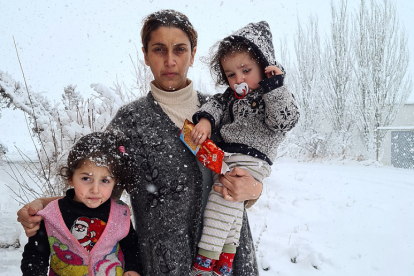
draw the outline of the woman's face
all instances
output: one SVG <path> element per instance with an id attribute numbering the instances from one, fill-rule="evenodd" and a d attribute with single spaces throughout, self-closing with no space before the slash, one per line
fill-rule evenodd
<path id="1" fill-rule="evenodd" d="M 181 89 L 187 86 L 187 73 L 189 68 L 193 63 L 196 50 L 196 46 L 191 52 L 191 44 L 189 39 L 185 33 L 180 29 L 173 27 L 160 27 L 151 33 L 151 38 L 148 44 L 148 51 L 146 54 L 144 47 L 143 50 L 145 58 L 145 62 L 150 68 L 154 77 L 154 85 L 158 88 L 165 91 L 172 91 Z"/>

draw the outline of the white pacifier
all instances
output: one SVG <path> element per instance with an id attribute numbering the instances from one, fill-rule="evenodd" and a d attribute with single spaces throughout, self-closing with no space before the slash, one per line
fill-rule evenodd
<path id="1" fill-rule="evenodd" d="M 249 88 L 247 84 L 244 82 L 239 84 L 234 84 L 234 86 L 235 94 L 236 98 L 240 99 L 244 98 L 247 93 L 249 92 Z"/>

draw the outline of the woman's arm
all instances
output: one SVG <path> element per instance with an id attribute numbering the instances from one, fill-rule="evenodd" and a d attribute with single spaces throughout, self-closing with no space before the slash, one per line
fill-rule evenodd
<path id="1" fill-rule="evenodd" d="M 42 220 L 41 216 L 36 215 L 37 212 L 43 209 L 52 201 L 62 197 L 52 197 L 50 198 L 40 198 L 33 201 L 29 203 L 24 206 L 17 212 L 17 217 L 18 215 L 17 221 L 21 223 L 25 231 L 27 237 L 33 237 L 39 229 L 40 223 Z"/>
<path id="2" fill-rule="evenodd" d="M 25 245 L 23 255 L 22 253 L 21 269 L 23 276 L 28 276 L 37 275 L 46 276 L 49 264 L 50 249 L 47 235 L 45 225 L 42 221 L 39 227 L 39 229 L 34 236 L 30 237 L 27 244 Z"/>

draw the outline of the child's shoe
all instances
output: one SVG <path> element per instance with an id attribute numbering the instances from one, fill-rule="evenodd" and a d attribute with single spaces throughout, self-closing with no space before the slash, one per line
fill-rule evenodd
<path id="1" fill-rule="evenodd" d="M 216 263 L 213 269 L 213 275 L 216 276 L 229 276 L 232 270 L 232 265 L 235 253 L 226 253 L 222 252 L 219 259 Z"/>
<path id="2" fill-rule="evenodd" d="M 212 259 L 199 255 L 197 255 L 195 262 L 194 262 L 192 271 L 191 271 L 189 276 L 208 276 L 212 275 L 212 271 L 216 260 Z"/>

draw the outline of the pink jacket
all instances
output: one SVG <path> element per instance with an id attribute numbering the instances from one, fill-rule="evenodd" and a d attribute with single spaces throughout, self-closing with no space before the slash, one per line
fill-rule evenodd
<path id="1" fill-rule="evenodd" d="M 128 206 L 122 203 L 118 203 L 111 199 L 111 206 L 109 218 L 103 233 L 90 252 L 85 249 L 71 233 L 65 224 L 59 208 L 58 201 L 56 200 L 48 204 L 46 208 L 38 212 L 44 219 L 50 247 L 51 254 L 49 275 L 62 275 L 80 276 L 89 275 L 104 276 L 111 275 L 122 276 L 124 271 L 124 258 L 118 242 L 128 235 L 130 224 L 130 214 Z"/>

